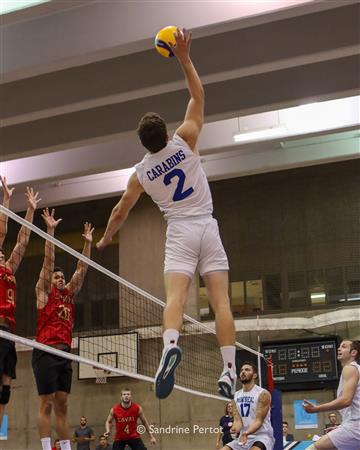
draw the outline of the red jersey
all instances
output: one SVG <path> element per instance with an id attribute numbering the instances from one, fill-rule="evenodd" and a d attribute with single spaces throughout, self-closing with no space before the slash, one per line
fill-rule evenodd
<path id="1" fill-rule="evenodd" d="M 132 402 L 130 408 L 124 408 L 121 404 L 117 404 L 113 406 L 113 415 L 116 425 L 116 429 L 115 440 L 124 440 L 135 439 L 141 437 L 137 431 L 137 421 L 139 416 L 139 412 L 140 408 L 138 404 Z"/>
<path id="2" fill-rule="evenodd" d="M 12 331 L 15 331 L 15 315 L 14 317 L 16 306 L 16 281 L 15 277 L 10 269 L 6 268 L 5 266 L 1 266 L 0 269 L 0 317 L 6 318 L 9 324 Z"/>
<path id="3" fill-rule="evenodd" d="M 49 345 L 56 344 L 67 344 L 71 348 L 72 336 L 72 331 L 74 319 L 74 296 L 67 288 L 60 290 L 55 287 L 54 286 L 48 296 L 48 301 L 44 308 L 38 309 L 37 335 L 36 340 L 41 343 Z"/>

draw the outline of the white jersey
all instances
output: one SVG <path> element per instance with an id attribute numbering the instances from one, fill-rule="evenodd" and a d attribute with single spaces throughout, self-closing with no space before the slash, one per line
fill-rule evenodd
<path id="1" fill-rule="evenodd" d="M 359 378 L 351 405 L 345 408 L 340 411 L 342 417 L 342 421 L 344 422 L 356 420 L 360 420 L 360 365 L 354 361 L 349 364 L 353 366 L 358 370 Z M 337 391 L 337 395 L 338 399 L 342 394 L 343 390 L 343 377 L 341 374 L 339 385 Z"/>
<path id="2" fill-rule="evenodd" d="M 208 215 L 212 214 L 213 209 L 211 193 L 205 173 L 201 165 L 200 157 L 192 152 L 187 143 L 179 136 L 175 134 L 166 147 L 156 153 L 147 153 L 141 162 L 135 166 L 137 175 L 140 183 L 145 191 L 159 207 L 166 219 L 178 219 Z"/>
<path id="3" fill-rule="evenodd" d="M 236 405 L 244 427 L 245 432 L 254 421 L 255 422 L 258 403 L 259 396 L 266 390 L 262 388 L 257 385 L 255 385 L 250 391 L 246 392 L 242 389 L 236 392 L 234 398 Z M 250 439 L 255 437 L 259 435 L 267 435 L 273 439 L 273 430 L 270 419 L 270 408 L 261 426 L 254 435 L 249 435 Z"/>

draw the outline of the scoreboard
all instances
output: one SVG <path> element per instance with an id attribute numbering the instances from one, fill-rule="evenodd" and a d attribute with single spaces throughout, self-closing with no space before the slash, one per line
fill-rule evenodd
<path id="1" fill-rule="evenodd" d="M 301 388 L 308 389 L 328 386 L 332 388 L 336 385 L 339 378 L 339 368 L 337 360 L 337 342 L 336 338 L 325 338 L 327 339 L 268 342 L 264 342 L 262 346 L 263 354 L 268 359 L 271 355 L 273 366 L 273 376 L 275 384 L 280 388 L 290 389 L 292 388 L 297 389 Z"/>

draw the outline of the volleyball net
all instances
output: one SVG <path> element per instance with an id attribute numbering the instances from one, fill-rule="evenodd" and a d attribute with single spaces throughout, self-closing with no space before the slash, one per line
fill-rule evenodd
<path id="1" fill-rule="evenodd" d="M 8 230 L 18 230 L 20 226 L 32 232 L 25 255 L 15 275 L 17 288 L 16 309 L 17 329 L 12 333 L 0 328 L 0 337 L 15 341 L 19 350 L 37 348 L 70 359 L 78 364 L 78 380 L 95 379 L 101 382 L 111 377 L 124 376 L 151 382 L 157 370 L 163 348 L 162 331 L 162 321 L 164 302 L 125 280 L 115 273 L 118 269 L 118 246 L 113 244 L 111 271 L 100 264 L 102 257 L 95 247 L 96 237 L 92 245 L 91 260 L 80 253 L 84 242 L 82 224 L 80 218 L 78 235 L 67 236 L 71 246 L 47 234 L 45 222 L 41 228 L 40 212 L 37 210 L 37 226 L 28 222 L 8 209 L 0 206 L 1 220 L 8 220 Z M 79 292 L 74 300 L 74 323 L 71 353 L 35 341 L 37 330 L 36 324 L 38 319 L 37 297 L 47 298 L 49 287 L 43 294 L 39 289 L 48 285 L 41 280 L 46 245 L 54 247 L 52 267 L 61 267 L 67 283 L 71 280 L 76 269 L 80 266 L 87 267 L 87 272 Z M 223 367 L 222 360 L 216 338 L 213 322 L 203 323 L 188 315 L 184 315 L 179 344 L 183 352 L 182 361 L 176 371 L 176 389 L 198 395 L 217 398 L 217 381 Z M 237 342 L 236 345 L 242 361 L 257 361 L 263 365 L 265 361 L 262 354 Z M 12 241 L 4 245 L 5 259 L 9 258 L 13 250 L 15 233 L 12 231 Z M 66 300 L 63 309 L 57 313 L 62 320 L 68 320 Z M 54 235 L 61 234 L 61 223 Z"/>

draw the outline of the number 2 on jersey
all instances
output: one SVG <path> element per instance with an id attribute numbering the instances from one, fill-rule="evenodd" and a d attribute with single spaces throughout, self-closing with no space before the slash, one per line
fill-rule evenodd
<path id="1" fill-rule="evenodd" d="M 177 177 L 178 179 L 177 185 L 172 199 L 175 202 L 183 200 L 189 196 L 194 192 L 193 188 L 191 187 L 184 191 L 183 190 L 184 185 L 186 176 L 183 170 L 177 168 L 166 174 L 163 180 L 163 181 L 166 186 L 172 183 L 171 182 L 172 178 Z"/>
<path id="2" fill-rule="evenodd" d="M 244 417 L 248 417 L 250 412 L 250 403 L 241 403 L 240 406 L 241 412 L 241 416 Z"/>

